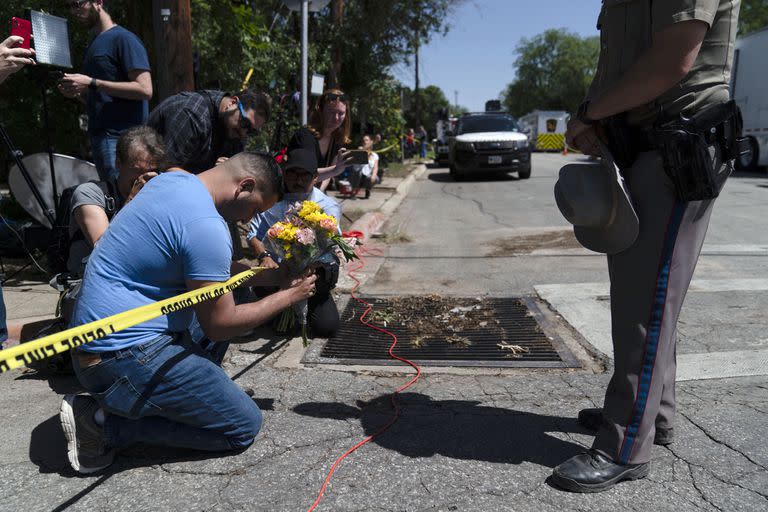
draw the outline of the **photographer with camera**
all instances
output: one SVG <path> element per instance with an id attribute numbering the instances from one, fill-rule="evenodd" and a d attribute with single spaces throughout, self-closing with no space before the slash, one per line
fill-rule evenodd
<path id="1" fill-rule="evenodd" d="M 602 409 L 584 409 L 578 415 L 579 424 L 597 432 L 591 451 L 573 457 L 554 469 L 552 483 L 573 492 L 600 492 L 622 481 L 643 478 L 649 474 L 652 445 L 670 445 L 674 430 L 677 320 L 705 238 L 714 202 L 730 172 L 739 147 L 740 115 L 729 98 L 729 85 L 740 2 L 735 0 L 604 1 L 598 22 L 602 45 L 597 72 L 585 101 L 567 127 L 566 142 L 588 154 L 600 156 L 605 142 L 626 181 L 639 222 L 639 235 L 628 248 L 608 255 L 613 345 L 615 366 Z"/>
<path id="2" fill-rule="evenodd" d="M 106 0 L 65 0 L 72 16 L 89 29 L 94 36 L 87 48 L 82 67 L 82 73 L 76 74 L 65 73 L 59 84 L 59 89 L 65 97 L 77 99 L 87 104 L 88 130 L 93 158 L 101 180 L 116 179 L 115 156 L 117 139 L 125 129 L 146 123 L 148 115 L 148 101 L 153 97 L 153 92 L 148 55 L 142 43 L 137 36 L 114 22 L 106 9 Z"/>
<path id="3" fill-rule="evenodd" d="M 295 203 L 307 200 L 315 202 L 322 208 L 325 213 L 334 217 L 339 225 L 341 220 L 341 206 L 315 186 L 319 177 L 315 152 L 300 148 L 289 151 L 287 161 L 283 167 L 283 176 L 285 192 L 283 199 L 268 210 L 253 217 L 247 241 L 257 256 L 259 266 L 263 266 L 272 269 L 278 269 L 278 263 L 262 242 L 271 226 L 275 223 L 284 219 L 288 208 Z M 308 326 L 312 337 L 331 337 L 339 328 L 339 313 L 331 292 L 338 280 L 339 268 L 339 260 L 333 253 L 324 257 L 316 271 L 318 278 L 316 284 L 317 293 L 308 299 Z"/>

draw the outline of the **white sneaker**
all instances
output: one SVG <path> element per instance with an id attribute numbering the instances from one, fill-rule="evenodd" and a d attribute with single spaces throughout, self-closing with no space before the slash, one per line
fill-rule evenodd
<path id="1" fill-rule="evenodd" d="M 69 461 L 73 469 L 80 473 L 87 474 L 97 472 L 111 465 L 114 459 L 115 451 L 107 446 L 104 440 L 103 428 L 96 423 L 94 417 L 95 412 L 99 409 L 99 405 L 93 397 L 83 394 L 79 395 L 69 394 L 63 398 L 60 410 L 60 420 L 67 442 L 67 449 Z"/>

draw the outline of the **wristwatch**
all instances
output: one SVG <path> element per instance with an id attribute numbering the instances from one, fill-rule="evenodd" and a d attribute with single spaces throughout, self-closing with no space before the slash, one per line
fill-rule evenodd
<path id="1" fill-rule="evenodd" d="M 90 90 L 95 91 L 98 89 L 97 84 L 97 80 L 96 78 L 92 78 L 90 83 L 88 87 L 89 87 Z"/>
<path id="2" fill-rule="evenodd" d="M 264 251 L 257 255 L 257 259 L 260 263 L 264 258 L 268 257 L 272 259 L 274 259 L 274 258 L 271 252 L 267 250 Z"/>
<path id="3" fill-rule="evenodd" d="M 591 126 L 596 124 L 600 121 L 589 117 L 587 113 L 590 105 L 590 100 L 586 100 L 580 105 L 577 112 L 576 117 L 580 122 L 586 125 Z"/>

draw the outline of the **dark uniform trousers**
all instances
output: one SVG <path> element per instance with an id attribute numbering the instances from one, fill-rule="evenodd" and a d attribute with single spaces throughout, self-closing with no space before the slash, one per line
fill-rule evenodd
<path id="1" fill-rule="evenodd" d="M 655 150 L 640 154 L 634 164 L 623 173 L 628 185 L 639 219 L 639 235 L 634 244 L 623 252 L 608 256 L 613 342 L 615 367 L 604 401 L 604 422 L 595 439 L 593 447 L 622 465 L 649 462 L 656 427 L 671 428 L 675 412 L 675 388 L 677 323 L 679 314 L 699 256 L 709 222 L 714 200 L 683 202 L 677 199 L 672 183 L 664 172 L 660 155 Z M 711 154 L 720 173 L 730 173 L 731 164 L 721 162 L 718 150 L 712 147 Z"/>

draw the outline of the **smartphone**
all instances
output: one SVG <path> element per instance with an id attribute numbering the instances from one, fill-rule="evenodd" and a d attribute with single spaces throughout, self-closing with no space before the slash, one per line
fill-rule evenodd
<path id="1" fill-rule="evenodd" d="M 352 164 L 364 165 L 369 163 L 369 155 L 368 151 L 364 150 L 351 150 L 349 155 L 352 159 Z"/>
<path id="2" fill-rule="evenodd" d="M 21 44 L 16 47 L 30 49 L 32 26 L 29 20 L 13 17 L 11 21 L 11 36 L 18 36 L 24 38 Z"/>

